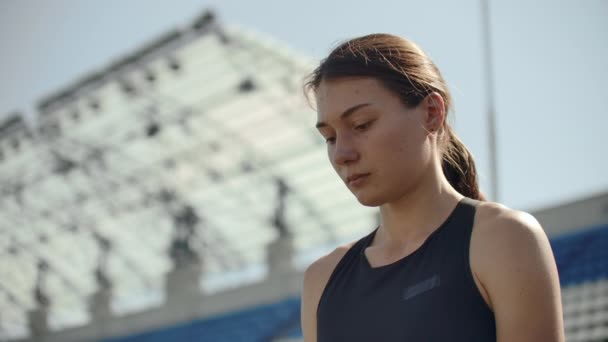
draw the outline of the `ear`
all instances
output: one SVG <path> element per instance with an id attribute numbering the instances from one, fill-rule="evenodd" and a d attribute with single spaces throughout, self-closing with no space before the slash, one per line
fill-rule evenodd
<path id="1" fill-rule="evenodd" d="M 424 123 L 423 121 L 424 126 L 429 133 L 437 132 L 443 127 L 446 115 L 445 106 L 444 100 L 440 94 L 436 92 L 430 92 L 423 101 L 423 108 L 425 112 Z"/>

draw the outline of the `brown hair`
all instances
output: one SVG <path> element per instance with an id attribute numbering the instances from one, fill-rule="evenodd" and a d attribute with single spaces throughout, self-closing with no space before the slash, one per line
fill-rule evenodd
<path id="1" fill-rule="evenodd" d="M 386 34 L 372 34 L 349 40 L 341 44 L 332 51 L 309 76 L 304 89 L 315 91 L 323 79 L 332 79 L 344 77 L 372 77 L 378 79 L 386 88 L 399 96 L 405 105 L 411 108 L 417 106 L 429 93 L 436 92 L 442 96 L 445 106 L 446 115 L 452 106 L 451 99 L 447 86 L 439 70 L 426 54 L 415 44 L 408 40 L 397 36 Z M 472 155 L 457 136 L 446 120 L 439 132 L 439 144 L 442 156 L 442 168 L 445 176 L 450 183 L 458 192 L 467 197 L 475 199 L 484 200 L 483 196 L 479 191 L 476 168 Z"/>

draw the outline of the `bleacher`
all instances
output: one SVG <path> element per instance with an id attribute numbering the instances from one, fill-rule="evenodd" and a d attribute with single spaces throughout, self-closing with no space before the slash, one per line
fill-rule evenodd
<path id="1" fill-rule="evenodd" d="M 554 252 L 560 276 L 567 341 L 608 341 L 608 225 L 603 225 L 557 237 L 551 240 L 552 247 Z"/>
<path id="2" fill-rule="evenodd" d="M 265 342 L 293 337 L 302 336 L 299 329 L 300 309 L 300 298 L 289 298 L 279 302 L 260 306 L 204 320 L 198 320 L 170 327 L 155 330 L 135 335 L 106 339 L 105 342 L 145 342 L 198 341 L 221 342 Z"/>
<path id="3" fill-rule="evenodd" d="M 552 238 L 551 243 L 560 275 L 567 341 L 608 341 L 608 224 Z M 138 335 L 108 339 L 107 342 L 173 341 L 254 342 L 284 341 L 301 340 L 302 334 L 300 323 L 300 298 L 290 298 L 279 302 L 261 306 L 205 320 L 199 320 L 180 325 L 147 332 Z"/>

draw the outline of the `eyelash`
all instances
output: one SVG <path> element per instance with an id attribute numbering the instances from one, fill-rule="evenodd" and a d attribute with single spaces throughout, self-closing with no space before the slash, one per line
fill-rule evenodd
<path id="1" fill-rule="evenodd" d="M 355 129 L 361 131 L 365 130 L 365 129 L 369 128 L 370 124 L 371 126 L 372 121 L 371 121 L 364 123 L 360 125 L 355 126 Z"/>
<path id="2" fill-rule="evenodd" d="M 371 121 L 355 126 L 355 130 L 360 131 L 364 131 L 370 127 L 373 122 L 374 121 Z M 333 144 L 335 141 L 335 137 L 328 137 L 330 138 L 326 138 L 325 140 L 327 144 Z"/>

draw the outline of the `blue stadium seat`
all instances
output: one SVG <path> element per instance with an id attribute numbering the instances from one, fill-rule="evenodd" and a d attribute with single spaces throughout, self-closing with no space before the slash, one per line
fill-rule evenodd
<path id="1" fill-rule="evenodd" d="M 565 287 L 591 281 L 595 281 L 608 278 L 608 225 L 601 225 L 581 231 L 568 234 L 551 239 L 551 244 L 556 260 L 560 277 L 561 286 Z"/>
<path id="2" fill-rule="evenodd" d="M 175 326 L 155 330 L 135 335 L 120 337 L 104 340 L 108 342 L 165 342 L 198 341 L 221 342 L 266 342 L 277 336 L 288 325 L 290 326 L 299 321 L 300 302 L 298 298 L 289 298 L 282 301 L 216 317 L 205 320 L 199 320 Z"/>

